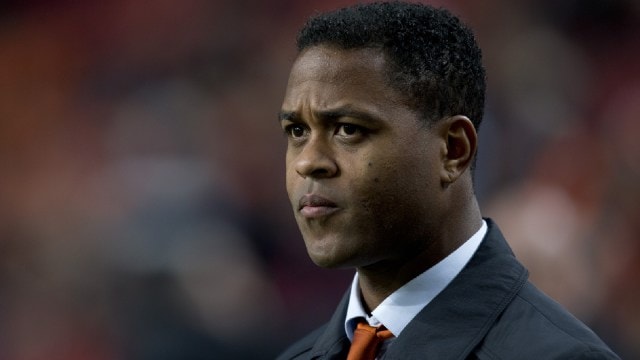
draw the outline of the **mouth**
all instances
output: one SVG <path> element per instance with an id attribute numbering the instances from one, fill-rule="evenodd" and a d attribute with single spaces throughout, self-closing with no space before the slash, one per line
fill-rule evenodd
<path id="1" fill-rule="evenodd" d="M 306 194 L 300 198 L 299 203 L 298 210 L 302 216 L 308 219 L 320 218 L 331 215 L 340 209 L 333 201 L 329 200 L 318 195 L 312 194 Z"/>

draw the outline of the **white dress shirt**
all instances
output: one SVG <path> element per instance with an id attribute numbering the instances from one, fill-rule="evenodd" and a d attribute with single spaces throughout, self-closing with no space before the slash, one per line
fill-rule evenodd
<path id="1" fill-rule="evenodd" d="M 401 287 L 390 295 L 377 307 L 373 310 L 371 316 L 367 314 L 361 301 L 360 292 L 358 284 L 358 273 L 355 274 L 352 284 L 345 322 L 345 333 L 351 341 L 359 318 L 365 318 L 369 325 L 374 326 L 384 325 L 397 338 L 410 321 L 442 291 L 457 275 L 465 266 L 474 254 L 479 246 L 487 231 L 487 223 L 483 220 L 480 229 L 470 238 L 457 249 L 439 262 Z"/>

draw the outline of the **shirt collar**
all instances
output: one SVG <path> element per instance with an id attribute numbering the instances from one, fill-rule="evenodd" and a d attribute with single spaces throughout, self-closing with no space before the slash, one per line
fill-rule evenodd
<path id="1" fill-rule="evenodd" d="M 361 301 L 357 271 L 352 282 L 349 301 L 345 321 L 345 331 L 347 336 L 351 341 L 359 318 L 365 318 L 370 325 L 375 326 L 382 324 L 397 337 L 412 319 L 440 293 L 455 277 L 464 267 L 474 254 L 479 246 L 487 231 L 487 223 L 483 220 L 480 229 L 470 238 L 453 252 L 436 264 L 401 287 L 390 295 L 377 307 L 372 312 L 371 317 L 367 314 Z"/>

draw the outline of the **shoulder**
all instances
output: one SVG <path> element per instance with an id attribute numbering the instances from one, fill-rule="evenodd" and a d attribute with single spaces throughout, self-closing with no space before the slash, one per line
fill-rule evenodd
<path id="1" fill-rule="evenodd" d="M 508 359 L 516 357 L 523 359 L 619 359 L 595 333 L 561 306 L 530 283 L 528 281 L 498 319 L 483 341 L 478 350 L 485 353 L 486 357 L 492 359 Z"/>
<path id="2" fill-rule="evenodd" d="M 277 360 L 300 359 L 305 359 L 310 358 L 310 354 L 312 349 L 320 336 L 326 329 L 327 325 L 325 325 L 313 331 L 304 337 L 300 339 L 285 349 L 277 358 Z"/>

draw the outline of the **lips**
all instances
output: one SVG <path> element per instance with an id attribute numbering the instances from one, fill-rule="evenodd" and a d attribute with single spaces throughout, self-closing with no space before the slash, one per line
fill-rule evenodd
<path id="1" fill-rule="evenodd" d="M 299 201 L 299 212 L 306 218 L 319 218 L 327 216 L 339 210 L 338 206 L 332 201 L 315 194 L 308 194 L 301 197 Z"/>

